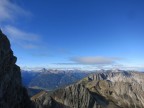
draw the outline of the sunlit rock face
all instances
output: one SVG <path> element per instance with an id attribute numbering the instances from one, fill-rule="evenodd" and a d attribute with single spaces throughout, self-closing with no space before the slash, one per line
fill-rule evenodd
<path id="1" fill-rule="evenodd" d="M 20 68 L 15 64 L 17 60 L 17 58 L 13 55 L 13 51 L 11 49 L 10 43 L 7 37 L 3 34 L 1 30 L 0 31 L 0 108 L 31 108 L 31 103 L 27 94 L 27 93 L 26 89 L 22 86 L 21 77 L 21 75 Z"/>
<path id="2" fill-rule="evenodd" d="M 143 108 L 144 106 L 144 73 L 136 72 L 132 72 L 123 71 L 119 72 L 113 72 L 101 73 L 93 75 L 90 76 L 91 79 L 92 77 L 92 81 L 88 83 L 94 84 L 94 86 L 92 85 L 90 90 L 93 92 L 95 92 L 104 97 L 109 103 L 107 107 L 110 108 L 111 108 L 111 105 L 115 105 L 119 108 Z M 97 78 L 98 75 L 100 79 L 101 77 L 101 80 L 97 80 L 98 76 Z M 87 85 L 88 87 L 88 84 Z"/>
<path id="3" fill-rule="evenodd" d="M 144 73 L 136 72 L 121 71 L 117 72 L 111 71 L 105 71 L 107 72 L 102 72 L 93 74 L 87 77 L 75 84 L 69 86 L 63 89 L 61 89 L 57 90 L 52 93 L 50 93 L 44 92 L 40 94 L 33 97 L 32 96 L 32 100 L 36 103 L 37 108 L 47 108 L 48 105 L 49 107 L 53 104 L 53 101 L 57 105 L 64 105 L 59 107 L 60 108 L 144 108 Z M 52 108 L 58 108 L 56 107 L 50 107 Z"/>

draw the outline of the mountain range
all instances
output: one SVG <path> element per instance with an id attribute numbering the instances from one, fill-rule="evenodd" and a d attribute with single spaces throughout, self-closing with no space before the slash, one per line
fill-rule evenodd
<path id="1" fill-rule="evenodd" d="M 59 89 L 51 93 L 47 92 L 42 92 L 37 95 L 33 96 L 32 99 L 35 103 L 37 108 L 144 108 L 144 73 L 135 72 L 131 71 L 123 71 L 113 72 L 111 70 L 104 72 L 100 73 L 96 73 L 89 76 L 72 85 L 65 87 L 67 88 Z"/>
<path id="2" fill-rule="evenodd" d="M 79 77 L 79 74 L 70 74 L 69 78 L 69 74 L 63 72 L 59 75 L 61 80 L 56 81 L 57 75 L 55 72 L 51 73 L 46 71 L 46 72 L 30 74 L 30 76 L 25 77 L 25 82 L 22 83 L 22 78 L 21 74 L 20 67 L 16 65 L 17 58 L 14 55 L 9 41 L 7 37 L 3 34 L 0 29 L 0 108 L 144 108 L 144 73 L 135 71 L 115 70 L 105 70 L 97 71 L 85 77 L 85 75 L 81 77 Z M 47 80 L 43 80 L 47 82 L 44 87 L 49 89 L 54 89 L 50 91 L 41 90 L 35 95 L 30 98 L 27 91 L 26 87 L 31 81 L 36 78 L 34 85 L 38 81 L 45 79 L 45 76 L 49 75 Z M 58 82 L 63 82 L 58 85 L 58 89 L 55 90 L 56 85 L 57 87 Z M 39 76 L 43 76 L 40 79 Z M 40 87 L 41 84 L 38 83 Z M 46 86 L 51 86 L 50 88 Z M 80 80 L 76 81 L 75 79 Z M 69 81 L 70 78 L 70 82 Z"/>
<path id="3" fill-rule="evenodd" d="M 87 76 L 91 73 L 92 73 L 92 72 L 77 70 L 52 70 L 42 69 L 40 70 L 36 70 L 38 71 L 33 70 L 29 71 L 22 70 L 22 79 L 23 85 L 27 88 L 29 96 L 32 96 L 38 93 L 43 90 L 48 91 L 50 91 L 65 87 L 71 84 L 75 83 L 83 78 Z"/>

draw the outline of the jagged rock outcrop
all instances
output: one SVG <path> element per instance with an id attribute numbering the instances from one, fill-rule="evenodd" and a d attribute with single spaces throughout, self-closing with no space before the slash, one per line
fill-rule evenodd
<path id="1" fill-rule="evenodd" d="M 15 64 L 17 59 L 13 54 L 13 52 L 10 47 L 10 43 L 6 36 L 3 34 L 1 30 L 0 31 L 0 108 L 31 108 L 31 102 L 28 96 L 26 89 L 22 86 L 21 77 L 20 68 Z"/>
<path id="2" fill-rule="evenodd" d="M 144 73 L 136 72 L 118 71 L 114 72 L 112 71 L 108 71 L 106 72 L 105 72 L 93 74 L 88 77 L 87 77 L 75 84 L 67 87 L 66 88 L 57 90 L 51 93 L 46 92 L 39 95 L 33 97 L 32 100 L 36 103 L 37 107 L 38 108 L 43 108 L 43 106 L 45 106 L 44 108 L 144 108 Z M 50 107 L 53 102 L 53 101 L 58 105 L 61 104 L 65 106 L 57 107 Z M 41 105 L 41 107 L 38 106 Z"/>

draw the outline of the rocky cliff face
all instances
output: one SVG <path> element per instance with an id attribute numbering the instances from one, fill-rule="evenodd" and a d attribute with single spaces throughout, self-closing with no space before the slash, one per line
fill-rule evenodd
<path id="1" fill-rule="evenodd" d="M 52 93 L 48 93 L 46 92 L 36 96 L 31 99 L 36 103 L 37 108 L 144 108 L 144 73 L 133 72 L 119 71 L 115 72 L 109 71 L 106 72 L 105 72 L 93 74 L 88 77 L 87 77 L 75 84 L 67 87 L 66 88 L 55 91 Z M 57 105 L 61 104 L 64 106 L 55 107 L 51 107 L 53 100 Z"/>
<path id="2" fill-rule="evenodd" d="M 6 36 L 3 34 L 1 30 L 0 31 L 0 108 L 31 108 L 31 103 L 27 94 L 27 93 L 26 89 L 22 86 L 21 77 L 20 68 L 15 64 L 17 59 L 13 54 L 13 52 L 10 47 L 10 43 Z"/>

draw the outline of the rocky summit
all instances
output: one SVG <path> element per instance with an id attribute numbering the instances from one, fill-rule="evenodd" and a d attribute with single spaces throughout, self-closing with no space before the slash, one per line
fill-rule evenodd
<path id="1" fill-rule="evenodd" d="M 27 93 L 26 89 L 22 86 L 21 77 L 20 68 L 15 64 L 17 60 L 17 58 L 13 55 L 13 51 L 11 49 L 10 43 L 6 36 L 3 34 L 1 30 L 0 31 L 0 108 L 31 108 L 31 102 L 27 94 Z"/>
<path id="2" fill-rule="evenodd" d="M 60 89 L 55 91 L 51 93 L 46 92 L 42 92 L 37 95 L 35 95 L 32 99 L 36 104 L 36 108 L 144 108 L 144 73 L 136 72 L 120 71 L 116 72 L 112 71 L 105 71 L 107 72 L 102 72 L 90 75 L 90 76 L 85 78 L 77 83 L 69 86 L 63 89 Z"/>

